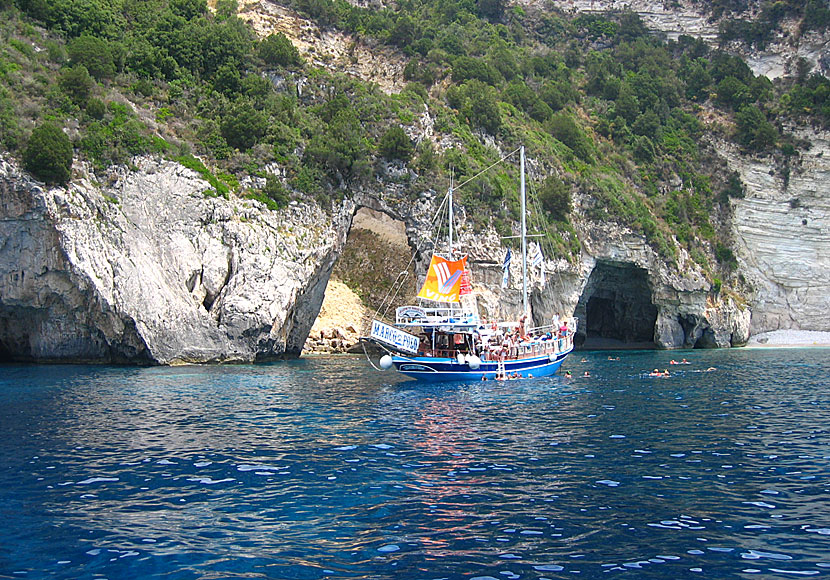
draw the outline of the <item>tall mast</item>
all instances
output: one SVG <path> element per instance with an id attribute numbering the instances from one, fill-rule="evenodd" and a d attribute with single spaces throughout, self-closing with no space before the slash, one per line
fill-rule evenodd
<path id="1" fill-rule="evenodd" d="M 525 172 L 525 150 L 523 144 L 520 148 L 520 186 L 521 208 L 521 225 L 522 247 L 522 277 L 523 299 L 523 315 L 528 312 L 527 279 L 527 245 L 526 236 L 527 232 L 526 227 Z"/>
<path id="2" fill-rule="evenodd" d="M 453 177 L 451 173 L 451 183 L 448 194 L 449 218 L 449 259 L 452 260 L 453 258 L 452 250 L 453 248 Z"/>

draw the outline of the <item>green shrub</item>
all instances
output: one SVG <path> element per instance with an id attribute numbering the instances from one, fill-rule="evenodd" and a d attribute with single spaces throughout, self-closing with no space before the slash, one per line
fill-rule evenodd
<path id="1" fill-rule="evenodd" d="M 297 172 L 291 181 L 294 188 L 308 195 L 317 196 L 322 190 L 322 186 L 324 177 L 321 171 L 315 167 L 308 165 L 302 165 Z"/>
<path id="2" fill-rule="evenodd" d="M 743 82 L 732 76 L 728 76 L 720 81 L 717 86 L 717 99 L 722 104 L 730 107 L 734 110 L 738 110 L 749 103 L 753 100 L 750 90 Z"/>
<path id="3" fill-rule="evenodd" d="M 242 80 L 238 64 L 234 62 L 229 62 L 219 66 L 213 77 L 213 90 L 232 99 L 241 89 Z"/>
<path id="4" fill-rule="evenodd" d="M 381 139 L 378 148 L 378 153 L 385 158 L 390 160 L 397 159 L 405 162 L 409 161 L 414 151 L 414 146 L 412 142 L 405 132 L 402 127 L 395 125 L 388 129 Z"/>
<path id="5" fill-rule="evenodd" d="M 278 66 L 287 67 L 300 66 L 302 62 L 299 52 L 287 37 L 281 33 L 271 34 L 261 41 L 259 48 L 259 56 L 268 66 Z"/>
<path id="6" fill-rule="evenodd" d="M 649 137 L 641 135 L 636 135 L 634 139 L 632 148 L 635 159 L 643 163 L 650 163 L 655 158 L 655 148 L 653 142 Z"/>
<path id="7" fill-rule="evenodd" d="M 83 65 L 92 76 L 99 80 L 112 77 L 115 73 L 116 69 L 109 43 L 105 39 L 94 36 L 84 35 L 70 41 L 67 45 L 66 49 L 71 64 L 76 66 Z"/>
<path id="8" fill-rule="evenodd" d="M 774 147 L 777 142 L 779 137 L 777 129 L 767 120 L 763 112 L 756 105 L 750 105 L 742 108 L 736 116 L 737 132 L 736 136 L 739 143 L 749 150 L 759 152 L 764 152 Z"/>
<path id="9" fill-rule="evenodd" d="M 737 259 L 733 251 L 726 245 L 718 241 L 715 248 L 715 256 L 718 262 L 731 269 L 737 267 Z"/>
<path id="10" fill-rule="evenodd" d="M 737 172 L 733 172 L 728 179 L 724 188 L 721 193 L 721 201 L 726 202 L 729 198 L 741 199 L 745 197 L 745 189 L 739 174 Z"/>
<path id="11" fill-rule="evenodd" d="M 460 56 L 453 62 L 452 71 L 452 80 L 457 83 L 475 79 L 480 81 L 489 85 L 496 85 L 501 82 L 503 78 L 499 71 L 483 60 L 465 56 Z"/>
<path id="12" fill-rule="evenodd" d="M 288 192 L 284 187 L 278 177 L 274 175 L 268 175 L 266 179 L 266 185 L 263 192 L 269 199 L 273 201 L 277 208 L 284 207 L 290 202 L 290 196 Z"/>
<path id="13" fill-rule="evenodd" d="M 539 191 L 539 198 L 543 209 L 550 214 L 553 219 L 557 221 L 566 221 L 571 209 L 572 202 L 571 197 L 570 187 L 556 176 L 549 176 L 543 183 Z"/>
<path id="14" fill-rule="evenodd" d="M 579 159 L 588 162 L 593 158 L 591 142 L 580 127 L 569 113 L 562 111 L 553 115 L 548 122 L 547 127 L 551 135 L 569 147 Z"/>
<path id="15" fill-rule="evenodd" d="M 37 127 L 32 134 L 23 153 L 23 167 L 39 179 L 49 183 L 65 184 L 70 180 L 73 157 L 73 148 L 68 136 L 58 127 L 50 123 L 46 123 Z"/>
<path id="16" fill-rule="evenodd" d="M 250 102 L 245 101 L 239 103 L 221 120 L 220 125 L 221 134 L 230 146 L 242 151 L 250 149 L 266 134 L 268 128 L 267 117 L 260 111 L 256 110 Z"/>
<path id="17" fill-rule="evenodd" d="M 252 199 L 264 204 L 269 210 L 275 211 L 279 209 L 280 207 L 276 202 L 260 191 L 247 191 L 244 196 L 245 198 Z"/>
<path id="18" fill-rule="evenodd" d="M 5 89 L 0 85 L 0 144 L 11 150 L 17 149 L 21 135 L 21 130 L 16 112 L 14 108 L 14 102 L 9 98 Z"/>
<path id="19" fill-rule="evenodd" d="M 506 4 L 505 0 L 477 0 L 476 4 L 479 15 L 493 22 L 501 21 L 504 15 Z"/>
<path id="20" fill-rule="evenodd" d="M 141 78 L 134 83 L 131 88 L 134 93 L 138 95 L 142 96 L 146 98 L 152 97 L 155 91 L 155 87 L 153 83 L 148 79 Z"/>
<path id="21" fill-rule="evenodd" d="M 229 190 L 228 186 L 224 183 L 218 180 L 205 166 L 201 161 L 192 155 L 185 155 L 173 159 L 185 167 L 190 169 L 198 173 L 214 188 L 213 195 L 220 195 L 227 198 Z"/>
<path id="22" fill-rule="evenodd" d="M 335 114 L 328 126 L 326 131 L 320 132 L 312 137 L 304 153 L 304 159 L 318 167 L 328 175 L 333 184 L 340 185 L 347 181 L 355 179 L 359 180 L 366 176 L 369 168 L 367 159 L 368 149 L 364 136 L 364 132 L 355 112 L 350 108 L 346 108 Z"/>
<path id="23" fill-rule="evenodd" d="M 206 0 L 170 0 L 169 4 L 172 11 L 176 14 L 188 20 L 194 19 L 206 13 L 207 9 L 207 4 Z"/>
<path id="24" fill-rule="evenodd" d="M 77 65 L 71 68 L 65 69 L 60 73 L 58 83 L 61 89 L 70 99 L 75 104 L 84 107 L 96 83 L 90 75 L 85 66 L 81 65 Z"/>
<path id="25" fill-rule="evenodd" d="M 25 56 L 30 59 L 34 58 L 35 54 L 34 50 L 31 44 L 13 38 L 8 41 L 9 45 Z"/>
<path id="26" fill-rule="evenodd" d="M 477 79 L 473 79 L 460 86 L 452 86 L 447 92 L 447 98 L 450 106 L 458 110 L 462 117 L 468 122 L 471 127 L 483 129 L 492 135 L 496 135 L 502 124 L 501 114 L 498 104 L 498 94 L 496 89 Z"/>
<path id="27" fill-rule="evenodd" d="M 431 141 L 426 139 L 417 145 L 417 157 L 415 163 L 417 168 L 423 171 L 429 171 L 436 168 L 438 160 L 438 156 Z"/>
<path id="28" fill-rule="evenodd" d="M 105 103 L 100 99 L 94 98 L 90 98 L 86 104 L 85 110 L 87 114 L 91 118 L 98 120 L 103 119 L 106 113 L 107 108 Z"/>
<path id="29" fill-rule="evenodd" d="M 830 25 L 830 7 L 827 6 L 827 3 L 820 0 L 807 0 L 804 11 L 804 17 L 801 24 L 802 31 L 811 30 L 826 30 Z"/>

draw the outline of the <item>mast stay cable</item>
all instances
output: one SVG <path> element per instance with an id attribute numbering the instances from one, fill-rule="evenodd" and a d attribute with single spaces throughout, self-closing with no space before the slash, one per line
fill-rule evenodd
<path id="1" fill-rule="evenodd" d="M 460 189 L 477 179 L 498 165 L 520 152 L 521 146 L 503 156 L 493 163 L 459 184 L 450 188 L 445 195 L 442 200 L 432 219 L 430 230 L 435 235 L 428 240 L 432 242 L 432 247 L 433 251 L 438 244 L 437 240 L 440 229 L 438 217 L 441 217 L 451 195 L 452 191 Z M 379 306 L 374 313 L 375 317 L 385 318 L 389 310 L 400 292 L 403 288 L 403 285 L 409 275 L 409 269 L 415 259 L 416 254 L 414 251 L 404 271 L 399 273 Z M 367 317 L 364 321 L 364 326 L 371 320 Z M 452 208 L 447 208 L 449 212 Z"/>

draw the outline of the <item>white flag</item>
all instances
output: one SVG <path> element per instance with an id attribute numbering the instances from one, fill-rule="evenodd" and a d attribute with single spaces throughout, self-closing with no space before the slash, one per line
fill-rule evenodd
<path id="1" fill-rule="evenodd" d="M 531 247 L 530 256 L 531 265 L 535 266 L 540 265 L 543 261 L 543 256 L 539 245 L 534 243 Z"/>
<path id="2" fill-rule="evenodd" d="M 509 266 L 512 259 L 512 253 L 509 247 L 503 263 L 503 273 L 502 288 L 506 288 L 509 283 Z"/>

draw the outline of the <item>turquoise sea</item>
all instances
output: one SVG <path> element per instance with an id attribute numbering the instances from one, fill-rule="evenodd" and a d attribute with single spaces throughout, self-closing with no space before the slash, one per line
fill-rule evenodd
<path id="1" fill-rule="evenodd" d="M 829 349 L 749 349 L 714 351 L 576 352 L 564 363 L 574 376 L 469 384 L 420 384 L 372 370 L 363 358 L 311 358 L 267 365 L 154 368 L 0 365 L 0 578 L 199 578 L 348 579 L 729 578 L 830 577 L 830 356 Z M 668 379 L 642 376 L 656 367 L 673 371 Z M 668 360 L 684 358 L 691 364 L 670 366 Z"/>

